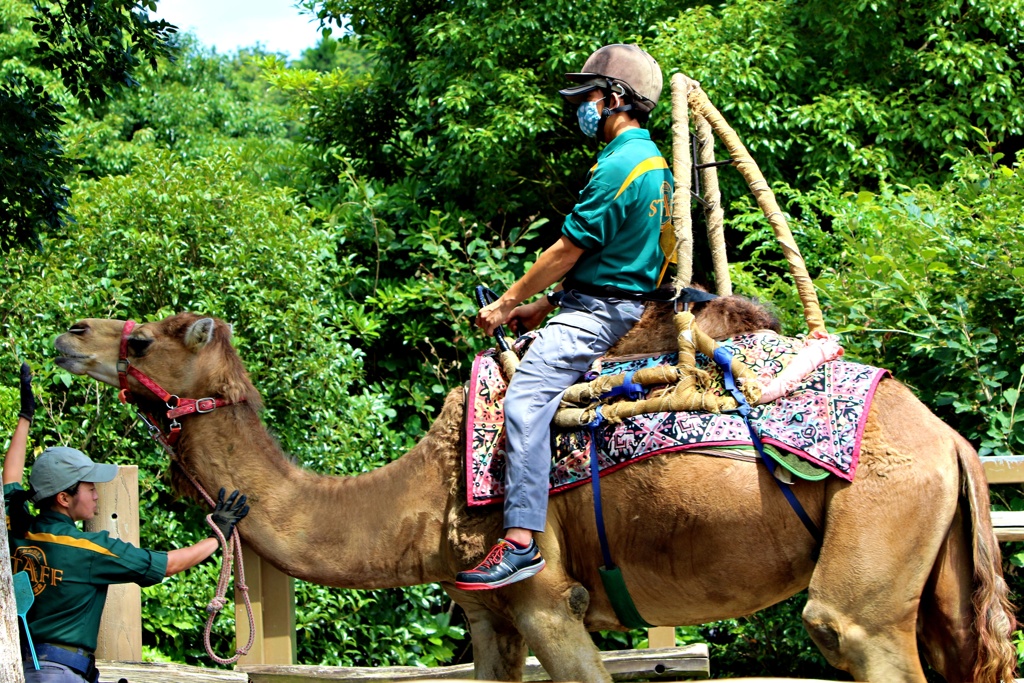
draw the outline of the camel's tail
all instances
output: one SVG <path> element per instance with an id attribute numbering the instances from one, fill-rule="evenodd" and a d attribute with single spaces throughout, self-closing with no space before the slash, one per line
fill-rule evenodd
<path id="1" fill-rule="evenodd" d="M 1017 656 L 1010 637 L 1016 626 L 1013 607 L 1008 598 L 1009 591 L 1002 574 L 1001 553 L 991 523 L 989 492 L 983 468 L 975 450 L 965 439 L 956 434 L 956 447 L 962 480 L 962 494 L 968 502 L 973 543 L 973 593 L 974 629 L 977 635 L 977 654 L 972 679 L 979 683 L 1011 683 L 1015 680 Z"/>

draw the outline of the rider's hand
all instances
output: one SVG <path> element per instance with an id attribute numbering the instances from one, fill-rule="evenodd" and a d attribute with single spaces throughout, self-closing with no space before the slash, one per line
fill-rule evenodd
<path id="1" fill-rule="evenodd" d="M 248 514 L 249 507 L 246 503 L 246 496 L 241 494 L 235 489 L 225 501 L 225 488 L 220 488 L 218 499 L 211 516 L 213 522 L 224 536 L 225 540 L 229 538 L 236 524 Z"/>
<path id="2" fill-rule="evenodd" d="M 23 361 L 21 366 L 20 385 L 20 391 L 21 407 L 18 416 L 26 419 L 31 423 L 37 407 L 35 399 L 32 390 L 32 384 L 31 371 L 29 365 Z"/>
<path id="3" fill-rule="evenodd" d="M 540 326 L 546 317 L 554 308 L 543 296 L 530 304 L 519 306 L 512 311 L 508 321 L 509 324 L 514 330 L 518 324 L 522 331 L 533 330 Z"/>
<path id="4" fill-rule="evenodd" d="M 479 310 L 476 320 L 477 326 L 483 330 L 488 336 L 493 334 L 497 327 L 506 323 L 516 303 L 500 298 Z"/>

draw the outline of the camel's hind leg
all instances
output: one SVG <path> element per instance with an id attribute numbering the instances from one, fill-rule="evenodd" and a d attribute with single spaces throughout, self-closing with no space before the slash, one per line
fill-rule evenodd
<path id="1" fill-rule="evenodd" d="M 972 632 L 973 622 L 971 556 L 972 552 L 965 527 L 967 523 L 958 509 L 946 541 L 942 546 L 934 568 L 922 596 L 918 626 L 918 632 L 928 663 L 943 676 L 947 683 L 964 683 L 971 680 L 976 657 L 975 636 Z"/>
<path id="2" fill-rule="evenodd" d="M 1008 599 L 1008 589 L 1002 576 L 999 546 L 991 527 L 988 490 L 980 462 L 975 451 L 965 440 L 954 434 L 962 481 L 960 504 L 941 549 L 922 599 L 918 629 L 929 663 L 950 683 L 993 683 L 1016 680 L 1016 652 L 1011 641 L 1011 635 L 1015 628 L 1014 610 Z"/>
<path id="3" fill-rule="evenodd" d="M 888 683 L 922 683 L 925 679 L 917 649 L 917 623 L 920 598 L 956 510 L 959 480 L 953 444 L 944 430 L 931 428 L 938 421 L 898 383 L 886 382 L 880 385 L 863 439 L 862 458 L 854 484 L 829 483 L 826 496 L 826 537 L 809 586 L 809 599 L 803 615 L 808 632 L 832 665 L 850 672 L 857 681 L 884 681 Z"/>

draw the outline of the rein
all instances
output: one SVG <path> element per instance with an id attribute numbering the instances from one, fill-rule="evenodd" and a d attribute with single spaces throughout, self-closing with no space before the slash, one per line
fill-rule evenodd
<path id="1" fill-rule="evenodd" d="M 122 328 L 118 360 L 116 365 L 120 387 L 119 400 L 125 404 L 133 404 L 152 437 L 161 444 L 184 475 L 211 507 L 215 506 L 213 499 L 185 467 L 178 457 L 174 447 L 180 437 L 181 425 L 177 418 L 194 414 L 205 414 L 224 406 L 245 402 L 245 397 L 237 401 L 208 397 L 197 399 L 181 398 L 168 392 L 151 378 L 130 363 L 127 358 L 127 350 L 130 333 L 137 324 L 129 319 Z M 206 516 L 206 521 L 212 529 L 222 548 L 222 564 L 216 593 L 206 608 L 209 615 L 204 631 L 204 642 L 207 653 L 213 661 L 222 665 L 234 663 L 242 656 L 247 654 L 254 643 L 255 626 L 252 608 L 245 579 L 240 535 L 237 529 L 233 529 L 230 539 L 226 539 L 213 521 L 212 514 Z M 242 593 L 249 624 L 249 641 L 244 647 L 236 649 L 235 655 L 228 659 L 221 658 L 214 652 L 210 639 L 213 622 L 217 615 L 227 604 L 226 595 L 233 562 L 236 556 L 238 561 L 236 571 L 236 587 Z M 166 416 L 170 421 L 168 434 L 163 432 L 154 416 L 141 410 L 133 397 L 128 384 L 129 374 L 165 403 L 167 409 Z"/>

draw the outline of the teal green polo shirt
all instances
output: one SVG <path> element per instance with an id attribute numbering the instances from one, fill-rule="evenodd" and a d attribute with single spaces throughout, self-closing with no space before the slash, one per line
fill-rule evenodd
<path id="1" fill-rule="evenodd" d="M 601 152 L 576 205 L 564 222 L 561 232 L 577 246 L 586 250 L 565 278 L 587 285 L 612 286 L 637 293 L 655 290 L 665 259 L 659 241 L 663 229 L 671 231 L 673 179 L 667 163 L 645 129 L 630 128 L 609 142 Z"/>
<path id="2" fill-rule="evenodd" d="M 167 553 L 142 549 L 109 536 L 108 532 L 82 532 L 68 516 L 51 511 L 44 511 L 34 518 L 24 538 L 9 538 L 10 550 L 13 572 L 27 571 L 36 597 L 27 616 L 33 642 L 58 644 L 95 651 L 101 617 L 109 584 L 132 583 L 147 586 L 159 583 L 166 575 Z M 8 510 L 7 495 L 23 488 L 19 482 L 4 486 L 5 514 Z"/>

